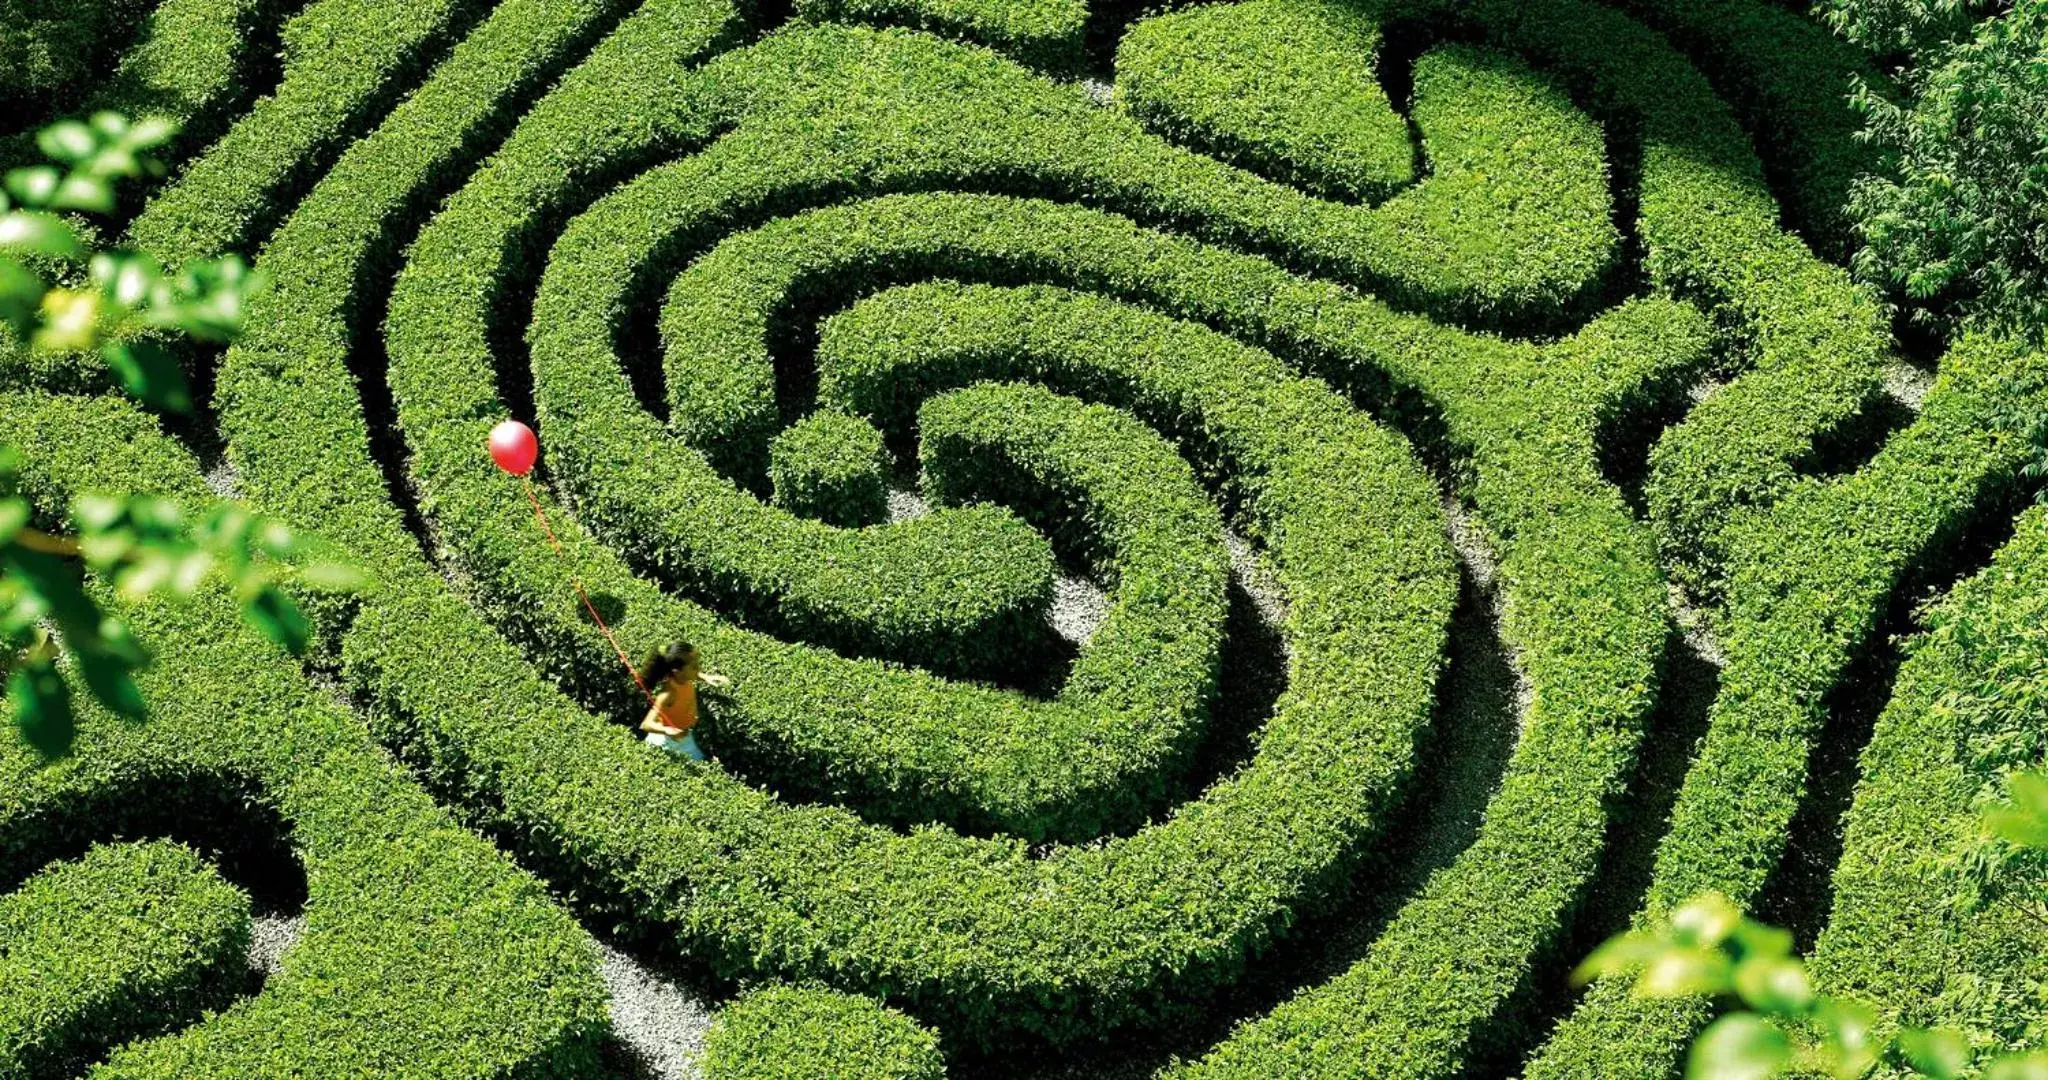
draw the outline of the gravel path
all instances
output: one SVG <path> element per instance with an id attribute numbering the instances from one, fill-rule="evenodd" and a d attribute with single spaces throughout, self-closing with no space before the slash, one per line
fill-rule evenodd
<path id="1" fill-rule="evenodd" d="M 692 991 L 652 970 L 626 954 L 600 943 L 603 960 L 602 973 L 611 997 L 610 1011 L 616 1037 L 634 1059 L 636 1080 L 694 1080 L 702 1074 L 698 1062 L 713 1015 L 711 1007 Z"/>

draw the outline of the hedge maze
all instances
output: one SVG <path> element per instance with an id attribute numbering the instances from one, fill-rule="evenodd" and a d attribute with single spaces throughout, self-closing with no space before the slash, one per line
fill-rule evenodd
<path id="1" fill-rule="evenodd" d="M 303 672 L 238 624 L 230 597 L 122 608 L 154 649 L 146 726 L 93 717 L 67 761 L 0 752 L 0 1076 L 627 1076 L 593 934 L 682 977 L 716 1008 L 700 1067 L 710 1077 L 1133 1076 L 1192 1077 L 1668 1077 L 1710 1008 L 1564 978 L 1599 938 L 1711 888 L 1797 929 L 1826 985 L 1877 1004 L 1884 1022 L 1958 1025 L 1987 1047 L 2025 1040 L 2048 964 L 2024 919 L 1956 904 L 1926 858 L 1974 844 L 1973 812 L 2045 749 L 2037 720 L 1999 707 L 1984 685 L 2043 676 L 2048 518 L 2028 503 L 2018 414 L 2048 408 L 2048 356 L 1969 337 L 1938 358 L 1904 358 L 1882 307 L 1842 270 L 1841 190 L 1863 160 L 1837 87 L 1869 61 L 1763 0 L 1244 0 L 1154 8 L 1076 0 L 163 0 L 90 32 L 106 63 L 38 75 L 48 114 L 108 106 L 184 120 L 174 170 L 113 230 L 168 261 L 241 251 L 273 276 L 237 345 L 186 357 L 211 395 L 202 424 L 164 424 L 74 365 L 0 342 L 0 426 L 46 511 L 85 489 L 236 499 L 330 540 L 372 575 L 358 598 L 310 597 L 318 648 Z M 703 765 L 655 754 L 630 731 L 644 704 L 578 600 L 572 573 L 633 653 L 687 638 L 732 685 L 709 700 Z M 1463 762 L 1457 687 L 1476 625 L 1513 672 L 1496 755 Z M 507 415 L 535 425 L 559 555 L 482 445 Z M 248 970 L 251 909 L 304 916 L 276 971 Z M 1444 851 L 1418 841 L 1448 775 L 1477 811 Z M 1077 588 L 1099 593 L 1087 632 L 1058 634 L 1049 613 Z"/>

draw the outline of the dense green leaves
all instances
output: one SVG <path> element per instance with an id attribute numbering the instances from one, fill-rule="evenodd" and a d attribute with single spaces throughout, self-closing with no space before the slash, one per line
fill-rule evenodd
<path id="1" fill-rule="evenodd" d="M 1856 261 L 1859 272 L 1910 301 L 1915 314 L 1945 333 L 1964 327 L 1995 331 L 2039 341 L 2048 330 L 2048 173 L 2048 3 L 2022 0 L 2011 11 L 1982 21 L 1961 41 L 1924 52 L 1906 80 L 1912 100 L 1895 105 L 1872 93 L 1860 97 L 1869 120 L 1868 136 L 1886 151 L 1886 170 L 1857 187 L 1853 206 L 1865 244 Z"/>
<path id="2" fill-rule="evenodd" d="M 747 992 L 722 1010 L 707 1039 L 703 1065 L 708 1080 L 942 1080 L 947 1075 L 935 1035 L 908 1018 L 869 999 L 813 986 L 777 986 Z"/>
<path id="3" fill-rule="evenodd" d="M 249 899 L 186 847 L 164 842 L 94 846 L 82 859 L 42 869 L 17 891 L 0 897 L 0 1077 L 70 1076 L 118 1044 L 179 1028 L 232 1001 L 253 983 L 246 956 L 251 936 Z"/>

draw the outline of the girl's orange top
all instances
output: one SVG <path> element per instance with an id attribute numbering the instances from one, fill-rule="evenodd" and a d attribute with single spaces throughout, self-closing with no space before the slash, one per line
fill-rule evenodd
<path id="1" fill-rule="evenodd" d="M 697 691 L 694 679 L 669 679 L 656 695 L 654 707 L 650 709 L 641 726 L 642 731 L 657 731 L 677 738 L 694 728 L 698 721 Z"/>

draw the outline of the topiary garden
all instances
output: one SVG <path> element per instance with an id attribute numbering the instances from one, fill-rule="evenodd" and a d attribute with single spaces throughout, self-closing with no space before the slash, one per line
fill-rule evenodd
<path id="1" fill-rule="evenodd" d="M 196 407 L 135 399 L 92 354 L 0 328 L 0 421 L 27 527 L 58 535 L 79 496 L 166 496 L 192 511 L 239 506 L 300 533 L 360 574 L 350 590 L 281 585 L 305 620 L 297 657 L 236 616 L 251 594 L 196 570 L 179 603 L 102 571 L 82 585 L 145 646 L 142 720 L 95 702 L 90 665 L 61 662 L 78 729 L 64 749 L 0 745 L 0 1077 L 1423 1078 L 1672 1077 L 1730 1000 L 1701 984 L 1656 997 L 1572 974 L 1603 939 L 1660 926 L 1704 893 L 1785 929 L 1820 991 L 1863 1003 L 1874 1038 L 1938 1028 L 1965 1049 L 1955 1077 L 2048 1042 L 2047 874 L 1981 825 L 2048 750 L 2048 510 L 2036 505 L 2048 412 L 2044 329 L 1957 317 L 1969 297 L 1940 296 L 1936 332 L 1868 264 L 1870 180 L 1897 162 L 1864 137 L 1853 97 L 1909 94 L 1890 57 L 1768 0 L 1257 0 L 1141 5 L 1079 0 L 141 0 L 85 17 L 2 0 L 0 166 L 36 166 L 45 121 L 107 110 L 168 121 L 162 171 L 75 224 L 87 240 L 178 265 L 237 254 L 261 271 L 231 343 L 165 342 Z M 730 685 L 705 692 L 699 763 L 641 743 L 642 690 L 623 665 L 683 639 Z M 483 452 L 508 417 L 532 426 L 543 450 L 528 489 Z M 23 264 L 78 283 L 84 258 L 42 251 Z M 1854 1075 L 1938 1071 L 1896 1052 Z"/>

